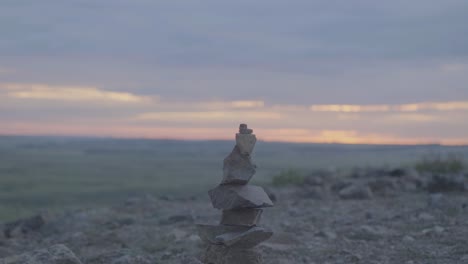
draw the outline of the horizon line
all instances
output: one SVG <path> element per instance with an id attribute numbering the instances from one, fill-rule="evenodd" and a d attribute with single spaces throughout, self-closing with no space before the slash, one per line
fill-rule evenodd
<path id="1" fill-rule="evenodd" d="M 226 141 L 233 141 L 233 139 L 225 138 L 199 139 L 195 138 L 159 137 L 151 137 L 119 136 L 114 136 L 106 135 L 102 136 L 98 135 L 84 135 L 62 134 L 16 134 L 0 133 L 0 137 L 29 137 L 54 138 L 97 139 L 105 139 L 128 140 L 150 140 L 169 141 L 192 142 Z M 272 140 L 258 139 L 259 142 L 272 143 L 298 144 L 313 145 L 340 145 L 383 146 L 431 146 L 454 147 L 468 147 L 468 143 L 456 144 L 445 144 L 438 142 L 416 143 L 390 143 L 386 142 L 378 143 L 356 143 L 338 142 L 302 141 Z"/>

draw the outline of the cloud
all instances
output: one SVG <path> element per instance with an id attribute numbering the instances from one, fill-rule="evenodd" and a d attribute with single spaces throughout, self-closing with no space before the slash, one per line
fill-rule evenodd
<path id="1" fill-rule="evenodd" d="M 312 105 L 311 107 L 310 105 L 310 110 L 316 112 L 387 112 L 391 110 L 391 107 L 388 105 Z"/>
<path id="2" fill-rule="evenodd" d="M 282 118 L 282 115 L 280 113 L 259 111 L 254 112 L 240 111 L 208 111 L 204 112 L 155 112 L 145 113 L 139 114 L 136 118 L 136 120 L 141 120 L 146 121 L 150 120 L 163 121 L 182 122 L 186 123 L 190 122 L 191 123 L 199 121 L 208 121 L 213 122 L 220 121 L 251 120 L 249 121 L 270 120 L 277 120 Z"/>
<path id="3" fill-rule="evenodd" d="M 12 69 L 0 67 L 0 75 L 5 75 L 10 74 L 16 72 Z"/>
<path id="4" fill-rule="evenodd" d="M 468 64 L 462 63 L 447 63 L 442 65 L 441 66 L 441 70 L 448 73 L 460 73 L 467 72 L 468 70 Z"/>
<path id="5" fill-rule="evenodd" d="M 12 98 L 20 99 L 43 100 L 66 101 L 94 101 L 128 103 L 141 103 L 150 100 L 150 97 L 136 95 L 131 93 L 110 91 L 101 90 L 95 87 L 75 86 L 52 86 L 45 84 L 32 84 L 10 83 L 0 84 L 0 88 L 6 89 L 6 95 Z"/>
<path id="6" fill-rule="evenodd" d="M 309 109 L 314 112 L 342 112 L 346 113 L 371 112 L 413 112 L 429 110 L 438 111 L 456 111 L 460 110 L 463 111 L 468 110 L 468 101 L 456 101 L 452 102 L 426 102 L 409 104 L 393 105 L 312 105 Z"/>
<path id="7" fill-rule="evenodd" d="M 104 0 L 61 1 L 50 0 L 24 0 L 20 1 L 0 1 L 0 55 L 2 66 L 9 67 L 0 71 L 3 85 L 0 89 L 0 123 L 11 126 L 13 121 L 23 122 L 21 133 L 40 131 L 50 133 L 61 124 L 63 133 L 79 132 L 86 134 L 164 137 L 166 135 L 184 138 L 184 132 L 193 133 L 193 138 L 208 137 L 231 132 L 230 127 L 245 120 L 253 122 L 268 139 L 283 140 L 362 142 L 368 140 L 374 142 L 418 142 L 419 138 L 426 140 L 461 142 L 468 128 L 466 117 L 468 97 L 468 62 L 467 1 L 455 0 L 374 1 L 370 0 L 340 1 L 281 0 L 197 1 Z M 73 127 L 68 120 L 83 120 Z M 36 121 L 50 122 L 48 129 Z"/>
<path id="8" fill-rule="evenodd" d="M 195 2 L 130 0 L 115 1 L 103 0 L 98 3 L 94 0 L 68 1 L 64 2 L 25 0 L 17 5 L 3 1 L 0 5 L 0 14 L 6 27 L 0 27 L 0 34 L 6 38 L 0 44 L 0 53 L 19 55 L 45 55 L 54 56 L 68 54 L 99 56 L 143 57 L 153 61 L 157 60 L 164 65 L 243 65 L 280 63 L 308 59 L 331 58 L 383 58 L 396 57 L 400 58 L 445 57 L 455 58 L 468 55 L 468 39 L 465 26 L 468 21 L 464 11 L 468 6 L 467 1 L 453 0 L 444 1 L 434 0 L 395 1 L 384 3 L 369 0 L 343 1 L 309 0 L 277 1 L 268 0 L 223 2 L 208 0 Z"/>
<path id="9" fill-rule="evenodd" d="M 405 123 L 407 122 L 428 123 L 437 121 L 438 118 L 432 115 L 422 114 L 408 113 L 404 113 L 406 114 L 396 114 L 387 116 L 386 119 L 390 122 L 401 122 Z"/>
<path id="10" fill-rule="evenodd" d="M 400 111 L 409 112 L 419 111 L 426 110 L 447 111 L 464 110 L 468 110 L 468 101 L 462 101 L 458 102 L 442 102 L 434 103 L 430 102 L 426 103 L 408 104 L 398 106 L 398 107 Z"/>
<path id="11" fill-rule="evenodd" d="M 264 101 L 256 100 L 240 100 L 238 101 L 214 101 L 195 103 L 188 103 L 189 105 L 193 105 L 193 107 L 199 107 L 205 109 L 255 109 L 262 108 L 266 105 Z"/>
<path id="12" fill-rule="evenodd" d="M 235 101 L 231 102 L 232 107 L 237 108 L 260 108 L 264 106 L 264 102 L 262 101 Z"/>

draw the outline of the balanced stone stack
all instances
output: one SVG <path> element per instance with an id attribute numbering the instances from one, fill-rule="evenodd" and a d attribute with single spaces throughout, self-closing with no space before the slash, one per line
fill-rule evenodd
<path id="1" fill-rule="evenodd" d="M 261 255 L 254 247 L 271 237 L 273 233 L 266 228 L 257 226 L 263 211 L 262 208 L 274 206 L 272 202 L 262 187 L 247 184 L 256 172 L 256 167 L 252 162 L 251 155 L 257 140 L 252 130 L 248 128 L 246 124 L 240 124 L 239 133 L 236 134 L 236 145 L 228 157 L 224 159 L 223 176 L 221 184 L 209 192 L 213 207 L 222 210 L 222 218 L 219 225 L 197 225 L 200 238 L 208 245 L 204 258 L 205 264 L 255 264 L 262 263 L 262 259 Z"/>

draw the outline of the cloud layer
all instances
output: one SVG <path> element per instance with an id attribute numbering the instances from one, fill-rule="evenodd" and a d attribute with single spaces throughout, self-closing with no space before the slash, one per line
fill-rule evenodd
<path id="1" fill-rule="evenodd" d="M 98 88 L 58 86 L 50 87 L 44 84 L 0 84 L 0 118 L 7 125 L 0 127 L 0 134 L 39 134 L 134 137 L 190 139 L 229 139 L 239 122 L 246 122 L 253 125 L 262 140 L 301 142 L 398 144 L 434 143 L 451 144 L 466 144 L 468 101 L 448 102 L 427 102 L 399 105 L 282 105 L 259 101 L 175 101 L 159 99 L 155 96 L 151 97 L 112 91 L 103 91 Z"/>
<path id="2" fill-rule="evenodd" d="M 266 140 L 360 143 L 411 143 L 440 142 L 449 144 L 468 143 L 468 121 L 465 117 L 468 111 L 468 41 L 468 2 L 461 0 L 426 0 L 377 2 L 370 0 L 341 1 L 309 0 L 278 1 L 270 0 L 222 2 L 218 1 L 85 0 L 79 1 L 35 0 L 7 1 L 0 2 L 0 111 L 1 133 L 102 135 L 113 136 L 195 138 L 225 138 L 239 122 L 249 122 L 261 132 Z"/>

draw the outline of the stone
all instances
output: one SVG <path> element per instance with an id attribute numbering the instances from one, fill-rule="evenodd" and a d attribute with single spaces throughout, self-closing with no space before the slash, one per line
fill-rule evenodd
<path id="1" fill-rule="evenodd" d="M 272 202 L 262 187 L 250 185 L 219 185 L 219 186 L 209 191 L 209 194 L 214 208 L 225 210 L 239 209 L 244 208 L 255 208 L 272 207 L 273 203 Z"/>
<path id="2" fill-rule="evenodd" d="M 63 245 L 59 244 L 48 248 L 34 251 L 20 255 L 0 259 L 0 264 L 23 264 L 27 263 L 42 264 L 48 264 L 52 263 L 59 264 L 83 264 L 70 249 Z"/>
<path id="3" fill-rule="evenodd" d="M 112 230 L 135 224 L 135 219 L 130 217 L 116 217 L 118 218 L 112 219 L 110 220 L 105 222 L 104 225 L 105 226 L 110 229 Z"/>
<path id="4" fill-rule="evenodd" d="M 14 251 L 13 250 L 6 247 L 4 246 L 6 245 L 1 245 L 2 244 L 0 240 L 0 260 L 2 258 L 3 258 L 14 255 Z M 1 260 L 0 263 L 2 263 Z"/>
<path id="5" fill-rule="evenodd" d="M 125 256 L 123 256 L 112 261 L 110 264 L 148 264 L 155 263 L 146 257 L 142 256 L 123 255 Z"/>
<path id="6" fill-rule="evenodd" d="M 464 255 L 460 258 L 460 260 L 461 262 L 459 263 L 468 263 L 468 254 Z"/>
<path id="7" fill-rule="evenodd" d="M 150 264 L 156 262 L 148 256 L 136 254 L 136 253 L 128 249 L 117 249 L 119 250 L 114 250 L 99 252 L 94 252 L 97 254 L 89 256 L 84 262 L 87 263 L 97 263 L 101 264 L 105 263 L 112 264 Z"/>
<path id="8" fill-rule="evenodd" d="M 300 188 L 296 193 L 297 196 L 302 199 L 315 199 L 319 200 L 324 198 L 326 194 L 321 186 L 305 186 L 304 188 Z"/>
<path id="9" fill-rule="evenodd" d="M 440 226 L 435 226 L 431 228 L 422 229 L 424 230 L 421 231 L 422 235 L 431 235 L 435 234 L 439 235 L 442 234 L 445 230 L 446 229 Z"/>
<path id="10" fill-rule="evenodd" d="M 463 205 L 460 205 L 460 203 L 453 201 L 447 196 L 441 193 L 434 193 L 430 194 L 427 201 L 427 205 L 428 209 L 433 210 L 438 210 L 442 211 L 446 213 L 452 212 L 456 212 L 461 209 L 459 208 L 463 209 Z"/>
<path id="11" fill-rule="evenodd" d="M 436 218 L 434 216 L 428 213 L 424 212 L 423 212 L 419 214 L 418 214 L 417 218 L 420 220 L 427 221 L 432 221 Z"/>
<path id="12" fill-rule="evenodd" d="M 342 189 L 338 192 L 339 197 L 343 199 L 369 199 L 373 196 L 372 192 L 369 187 L 364 185 L 353 184 L 349 186 Z"/>
<path id="13" fill-rule="evenodd" d="M 441 193 L 435 193 L 429 195 L 427 203 L 429 207 L 442 209 L 450 205 L 450 201 Z"/>
<path id="14" fill-rule="evenodd" d="M 338 180 L 331 185 L 330 190 L 333 192 L 339 193 L 342 190 L 352 185 L 354 183 L 347 181 Z"/>
<path id="15" fill-rule="evenodd" d="M 253 130 L 252 129 L 248 129 L 247 125 L 245 124 L 240 124 L 239 129 L 239 133 L 242 134 L 252 134 L 253 132 Z"/>
<path id="16" fill-rule="evenodd" d="M 181 260 L 181 264 L 204 264 L 201 261 L 194 257 L 185 257 L 185 258 Z"/>
<path id="17" fill-rule="evenodd" d="M 365 240 L 369 241 L 374 240 L 378 240 L 384 238 L 389 232 L 385 228 L 380 226 L 376 226 L 362 225 L 351 232 L 348 236 L 348 238 L 355 240 Z"/>
<path id="18" fill-rule="evenodd" d="M 333 240 L 337 238 L 337 234 L 333 230 L 325 229 L 320 231 L 315 234 L 316 236 L 325 238 L 331 240 Z"/>
<path id="19" fill-rule="evenodd" d="M 267 187 L 264 188 L 264 189 L 268 196 L 272 202 L 276 202 L 277 201 L 277 197 L 274 191 L 271 189 Z"/>
<path id="20" fill-rule="evenodd" d="M 273 232 L 265 228 L 261 227 L 253 227 L 246 231 L 242 231 L 226 233 L 217 236 L 215 239 L 219 243 L 229 247 L 248 248 L 252 248 L 264 241 L 270 238 L 273 234 Z"/>
<path id="21" fill-rule="evenodd" d="M 388 176 L 393 177 L 399 178 L 405 176 L 407 174 L 407 170 L 404 168 L 395 168 L 388 171 Z"/>
<path id="22" fill-rule="evenodd" d="M 466 190 L 465 182 L 464 180 L 464 176 L 462 175 L 453 175 L 435 174 L 428 183 L 427 185 L 427 189 L 430 193 L 449 192 L 462 192 Z"/>
<path id="23" fill-rule="evenodd" d="M 210 245 L 207 249 L 203 261 L 206 264 L 259 264 L 263 263 L 263 259 L 260 253 L 254 249 L 234 248 L 217 245 Z"/>
<path id="24" fill-rule="evenodd" d="M 2 232 L 0 232 L 0 245 L 2 245 L 2 241 L 6 239 L 7 239 L 5 232 L 4 233 L 5 228 L 3 224 L 1 222 L 0 225 L 0 230 L 2 230 Z"/>
<path id="25" fill-rule="evenodd" d="M 243 129 L 238 132 L 241 134 L 252 134 L 253 132 L 253 130 L 251 129 Z"/>
<path id="26" fill-rule="evenodd" d="M 197 230 L 200 237 L 203 242 L 210 244 L 220 244 L 222 243 L 215 238 L 219 236 L 226 233 L 239 232 L 244 232 L 249 230 L 250 228 L 249 227 L 241 226 L 232 226 L 216 225 L 202 224 L 198 224 L 197 226 Z"/>
<path id="27" fill-rule="evenodd" d="M 229 225 L 250 226 L 255 226 L 260 220 L 263 210 L 261 209 L 253 209 L 247 208 L 247 209 L 225 210 L 223 211 L 221 223 L 223 225 Z"/>
<path id="28" fill-rule="evenodd" d="M 224 159 L 223 174 L 223 179 L 221 184 L 247 184 L 256 172 L 256 166 L 252 163 L 250 155 L 242 155 L 238 146 L 236 146 L 233 150 L 229 156 Z"/>
<path id="29" fill-rule="evenodd" d="M 32 232 L 37 231 L 42 228 L 42 227 L 45 223 L 45 220 L 42 215 L 37 215 L 27 218 L 21 219 L 11 222 L 5 224 L 3 230 L 4 236 L 7 238 L 11 238 L 15 236 L 17 236 L 21 234 L 26 234 Z"/>
<path id="30" fill-rule="evenodd" d="M 320 177 L 315 175 L 309 175 L 304 178 L 304 183 L 305 185 L 316 186 L 323 186 L 324 184 L 323 178 Z"/>
<path id="31" fill-rule="evenodd" d="M 304 183 L 305 185 L 316 186 L 323 186 L 332 179 L 332 178 L 337 172 L 332 169 L 319 169 L 313 171 L 307 175 L 306 175 L 304 179 Z"/>
<path id="32" fill-rule="evenodd" d="M 393 194 L 397 188 L 395 184 L 392 180 L 384 178 L 379 178 L 381 179 L 374 179 L 369 181 L 368 184 L 369 187 L 372 192 L 372 193 L 383 196 L 389 196 Z"/>
<path id="33" fill-rule="evenodd" d="M 240 151 L 242 155 L 251 155 L 255 146 L 257 140 L 255 135 L 253 134 L 243 134 L 237 133 L 236 136 L 236 146 L 239 147 Z"/>
<path id="34" fill-rule="evenodd" d="M 192 215 L 188 214 L 182 214 L 178 215 L 173 215 L 169 217 L 166 219 L 161 220 L 159 223 L 162 225 L 166 225 L 178 223 L 183 222 L 187 222 L 189 223 L 194 221 L 194 219 Z"/>

